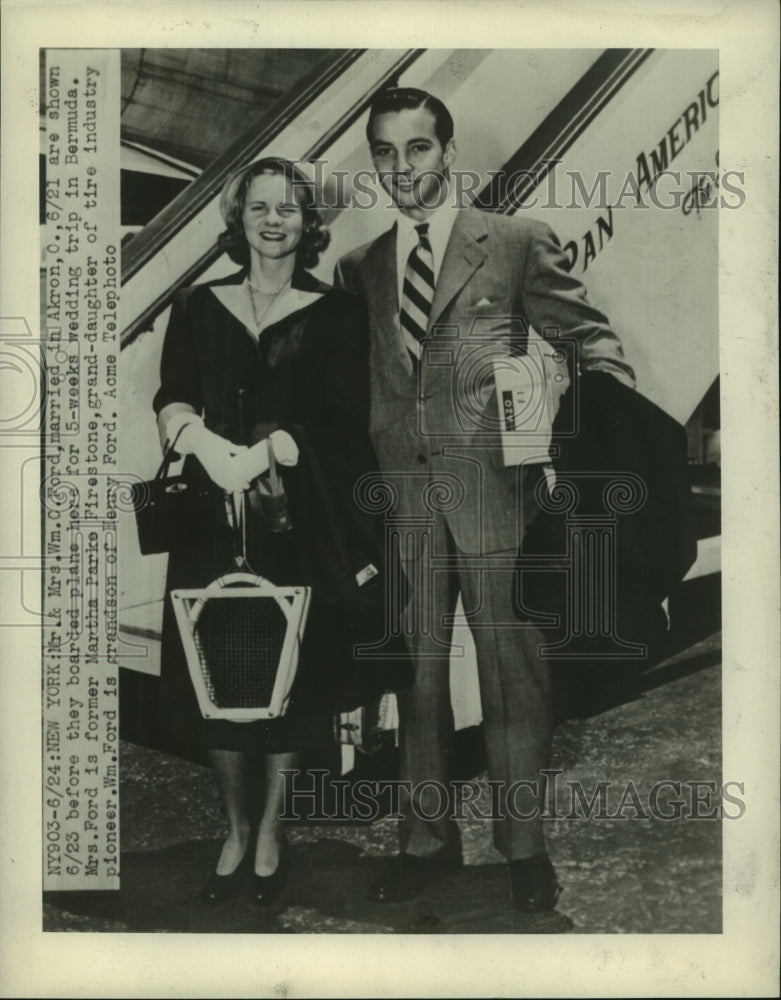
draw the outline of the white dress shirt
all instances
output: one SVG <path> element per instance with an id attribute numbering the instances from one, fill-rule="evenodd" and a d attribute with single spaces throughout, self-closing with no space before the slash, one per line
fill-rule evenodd
<path id="1" fill-rule="evenodd" d="M 429 224 L 428 235 L 432 249 L 435 287 L 445 252 L 458 211 L 447 197 L 435 212 L 422 221 Z M 397 221 L 396 248 L 397 283 L 399 309 L 403 298 L 403 284 L 407 261 L 412 250 L 419 242 L 419 236 L 414 228 L 422 223 L 399 213 Z"/>

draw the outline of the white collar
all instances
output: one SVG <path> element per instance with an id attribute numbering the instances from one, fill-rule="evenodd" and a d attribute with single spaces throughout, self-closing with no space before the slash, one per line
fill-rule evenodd
<path id="1" fill-rule="evenodd" d="M 252 302 L 249 280 L 246 276 L 241 284 L 210 285 L 211 290 L 225 308 L 240 321 L 256 340 L 265 329 L 289 315 L 317 301 L 324 293 L 310 291 L 289 287 L 280 292 L 262 318 L 259 327 L 256 322 Z"/>
<path id="2" fill-rule="evenodd" d="M 399 240 L 407 243 L 418 240 L 418 235 L 415 231 L 416 227 L 427 223 L 429 227 L 428 234 L 433 247 L 435 243 L 446 246 L 457 214 L 457 209 L 450 203 L 449 196 L 433 213 L 423 220 L 416 220 L 399 213 L 398 219 L 399 233 Z"/>
<path id="3" fill-rule="evenodd" d="M 424 220 L 417 221 L 399 213 L 397 221 L 396 243 L 397 292 L 399 305 L 402 300 L 402 290 L 407 258 L 419 239 L 415 227 L 425 223 L 429 225 L 428 236 L 432 248 L 435 282 L 438 278 L 452 230 L 459 211 L 451 203 L 449 196 L 439 208 Z"/>

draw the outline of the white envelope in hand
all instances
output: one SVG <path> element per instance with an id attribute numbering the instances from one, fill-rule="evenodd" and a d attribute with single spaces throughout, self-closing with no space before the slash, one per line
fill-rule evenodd
<path id="1" fill-rule="evenodd" d="M 494 361 L 494 381 L 499 412 L 504 465 L 518 465 L 523 462 L 544 464 L 550 462 L 550 449 L 553 432 L 553 420 L 558 410 L 561 395 L 569 381 L 563 359 L 554 361 L 555 352 L 541 341 L 541 348 L 524 355 L 514 355 Z"/>

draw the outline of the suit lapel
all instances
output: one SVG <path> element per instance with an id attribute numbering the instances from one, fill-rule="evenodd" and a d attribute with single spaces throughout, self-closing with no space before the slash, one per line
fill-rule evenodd
<path id="1" fill-rule="evenodd" d="M 367 252 L 361 266 L 363 273 L 368 299 L 379 320 L 379 348 L 384 354 L 392 351 L 393 356 L 410 375 L 413 369 L 412 362 L 403 340 L 399 317 L 398 287 L 396 265 L 396 225 L 379 237 Z"/>
<path id="2" fill-rule="evenodd" d="M 360 266 L 363 273 L 368 298 L 379 321 L 379 348 L 390 360 L 390 353 L 411 376 L 413 369 L 413 363 L 403 338 L 399 317 L 398 287 L 396 264 L 396 225 L 378 238 L 367 252 Z M 429 331 L 448 305 L 482 264 L 487 255 L 486 243 L 488 232 L 479 210 L 463 209 L 458 212 L 441 266 L 435 291 L 429 323 Z"/>
<path id="3" fill-rule="evenodd" d="M 487 228 L 478 210 L 461 209 L 456 218 L 441 266 L 435 290 L 429 322 L 429 331 L 437 321 L 447 306 L 458 293 L 482 263 L 487 255 L 485 244 L 488 235 Z"/>

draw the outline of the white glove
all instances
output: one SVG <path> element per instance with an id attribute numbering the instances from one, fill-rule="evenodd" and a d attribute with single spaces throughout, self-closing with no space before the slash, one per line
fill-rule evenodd
<path id="1" fill-rule="evenodd" d="M 247 450 L 245 446 L 237 446 L 208 430 L 199 419 L 188 423 L 182 431 L 176 446 L 181 454 L 194 454 L 212 481 L 228 492 L 242 491 L 249 488 L 249 479 L 245 476 L 239 459 Z"/>
<path id="2" fill-rule="evenodd" d="M 268 448 L 267 440 L 263 439 L 248 449 L 236 459 L 240 466 L 243 475 L 250 481 L 265 473 L 269 469 Z M 299 454 L 297 445 L 289 433 L 283 430 L 276 430 L 270 436 L 276 461 L 280 464 L 287 466 L 293 466 L 297 464 Z"/>
<path id="3" fill-rule="evenodd" d="M 270 436 L 276 461 L 280 464 L 287 466 L 295 466 L 298 462 L 299 452 L 298 447 L 295 441 L 289 433 L 280 429 L 273 432 Z"/>

